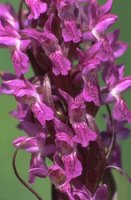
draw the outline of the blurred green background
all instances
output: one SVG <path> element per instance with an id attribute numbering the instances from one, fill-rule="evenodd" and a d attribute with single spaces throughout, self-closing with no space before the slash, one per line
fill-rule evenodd
<path id="1" fill-rule="evenodd" d="M 22 199 L 29 200 L 35 200 L 32 194 L 25 189 L 18 181 L 15 176 L 12 169 L 12 157 L 14 150 L 12 144 L 12 140 L 17 137 L 23 134 L 22 132 L 18 131 L 16 127 L 17 121 L 10 116 L 8 113 L 16 107 L 14 100 L 8 96 L 0 96 L 0 200 L 17 200 L 15 199 L 24 200 Z M 131 22 L 131 0 L 125 0 L 127 1 L 119 0 L 114 0 L 113 13 L 115 13 L 119 16 L 119 20 L 115 26 L 116 27 L 121 29 L 121 34 L 120 39 L 128 43 L 129 44 L 129 48 L 125 55 L 118 61 L 121 63 L 125 63 L 126 67 L 126 74 L 131 76 L 131 26 L 130 28 Z M 115 177 L 118 184 L 118 200 L 131 200 L 131 186 L 123 176 L 116 172 L 114 172 Z M 124 168 L 128 173 L 131 177 L 131 158 L 130 154 L 131 150 L 131 138 L 122 143 L 122 156 Z M 20 152 L 18 160 L 18 168 L 21 175 L 27 180 L 28 174 L 29 159 L 29 155 L 23 152 Z M 50 200 L 50 185 L 48 180 L 44 181 L 38 178 L 36 182 L 33 186 L 44 198 L 46 200 Z M 10 61 L 10 57 L 7 50 L 3 49 L 0 49 L 0 70 L 13 71 L 12 66 Z M 125 96 L 131 110 L 131 91 L 127 94 Z M 14 5 L 15 9 L 18 9 L 19 0 L 7 0 Z M 98 118 L 98 123 L 102 129 L 102 125 L 103 123 L 101 118 Z M 0 0 L 0 4 L 1 2 L 8 2 L 4 0 Z M 105 2 L 104 0 L 100 2 Z"/>

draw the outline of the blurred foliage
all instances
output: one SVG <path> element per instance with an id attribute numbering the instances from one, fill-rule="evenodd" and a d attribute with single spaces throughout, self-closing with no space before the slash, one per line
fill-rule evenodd
<path id="1" fill-rule="evenodd" d="M 12 140 L 17 137 L 24 134 L 16 128 L 17 121 L 10 116 L 9 113 L 11 110 L 15 109 L 15 102 L 13 98 L 8 96 L 0 96 L 0 139 L 0 199 L 3 200 L 17 200 L 15 199 L 24 200 L 22 199 L 29 200 L 35 200 L 32 194 L 25 189 L 18 181 L 15 176 L 12 169 L 12 158 L 14 150 L 12 144 Z M 129 0 L 125 1 L 121 0 L 114 0 L 113 13 L 115 13 L 119 16 L 119 20 L 115 26 L 115 28 L 121 28 L 121 34 L 120 39 L 128 43 L 129 44 L 129 48 L 125 55 L 119 59 L 118 63 L 124 63 L 126 66 L 126 75 L 131 74 L 131 46 L 130 48 L 131 42 L 131 33 L 130 24 L 131 16 L 130 7 L 131 1 Z M 118 172 L 114 172 L 114 175 L 118 184 L 118 200 L 131 200 L 131 186 L 124 177 L 119 174 Z M 128 173 L 131 177 L 131 159 L 129 153 L 131 150 L 131 138 L 128 140 L 123 142 L 122 147 L 123 152 L 122 156 L 124 168 Z M 20 173 L 25 180 L 27 180 L 28 176 L 29 159 L 29 155 L 23 152 L 20 152 L 17 164 L 19 169 Z M 50 185 L 48 180 L 43 181 L 42 179 L 37 179 L 36 183 L 32 186 L 44 197 L 45 200 L 51 200 L 50 193 Z M 6 49 L 0 50 L 0 70 L 13 71 L 13 70 L 8 51 Z M 128 102 L 131 109 L 131 92 L 130 92 L 124 96 Z M 17 0 L 7 0 L 14 5 L 15 9 L 19 8 L 18 7 L 19 1 Z M 97 122 L 102 130 L 104 128 L 102 118 L 98 117 Z M 0 0 L 0 3 L 7 2 L 6 0 Z M 104 111 L 102 108 L 100 113 L 103 113 Z M 104 0 L 100 2 L 105 2 Z"/>

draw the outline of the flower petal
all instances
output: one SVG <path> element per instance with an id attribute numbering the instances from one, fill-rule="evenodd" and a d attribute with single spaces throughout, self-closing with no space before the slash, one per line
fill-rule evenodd
<path id="1" fill-rule="evenodd" d="M 114 119 L 121 122 L 122 121 L 128 121 L 130 124 L 131 120 L 131 111 L 129 111 L 125 101 L 123 99 L 120 99 L 116 100 L 113 111 L 113 115 Z"/>
<path id="2" fill-rule="evenodd" d="M 30 164 L 29 177 L 29 181 L 30 183 L 34 183 L 36 176 L 40 178 L 45 178 L 47 176 L 48 172 L 48 170 L 45 164 L 44 163 L 43 159 L 40 155 L 34 154 L 33 154 L 31 158 Z"/>
<path id="3" fill-rule="evenodd" d="M 38 152 L 39 149 L 38 146 L 37 140 L 34 138 L 29 138 L 25 136 L 21 136 L 23 137 L 20 137 L 16 139 L 13 141 L 13 145 L 18 149 L 22 149 L 26 151 L 31 153 L 35 153 Z"/>
<path id="4" fill-rule="evenodd" d="M 68 155 L 63 156 L 62 158 L 64 165 L 65 171 L 67 176 L 67 180 L 69 181 L 72 180 L 72 179 L 77 177 L 81 175 L 82 171 L 82 166 L 80 162 L 77 157 L 76 152 L 75 152 L 73 153 L 72 153 Z"/>
<path id="5" fill-rule="evenodd" d="M 58 186 L 62 185 L 65 181 L 66 179 L 66 175 L 63 169 L 56 165 L 52 165 L 54 166 L 49 167 L 48 173 L 49 177 L 51 180 L 51 182 L 57 186 Z"/>
<path id="6" fill-rule="evenodd" d="M 71 20 L 64 20 L 64 27 L 62 29 L 62 35 L 64 39 L 65 42 L 68 42 L 73 41 L 75 43 L 79 42 L 81 40 L 82 34 L 81 32 L 77 27 L 75 20 L 71 19 L 73 20 L 69 19 Z"/>
<path id="7" fill-rule="evenodd" d="M 73 127 L 75 131 L 76 135 L 73 137 L 73 141 L 77 143 L 80 143 L 83 147 L 87 147 L 88 146 L 90 141 L 95 141 L 97 137 L 96 133 L 91 130 L 88 126 L 87 123 L 83 122 L 79 123 L 74 123 L 74 126 Z"/>
<path id="8" fill-rule="evenodd" d="M 16 49 L 13 53 L 12 56 L 12 60 L 14 65 L 15 71 L 17 76 L 19 77 L 23 74 L 27 73 L 29 69 L 29 61 L 28 57 L 25 53 L 21 51 Z"/>
<path id="9" fill-rule="evenodd" d="M 92 200 L 107 200 L 108 190 L 107 192 L 107 187 L 104 183 L 104 185 L 100 186 L 96 191 L 94 196 L 93 196 Z"/>
<path id="10" fill-rule="evenodd" d="M 34 19 L 38 19 L 38 18 L 40 15 L 41 14 L 46 12 L 47 8 L 47 4 L 43 2 L 40 1 L 42 0 L 25 0 L 26 3 L 29 7 L 31 12 L 29 16 L 28 15 L 28 19 L 31 19 L 29 20 Z"/>
<path id="11" fill-rule="evenodd" d="M 49 57 L 52 62 L 53 66 L 52 65 L 53 69 L 53 72 L 56 76 L 60 74 L 65 75 L 67 75 L 69 70 L 71 69 L 71 64 L 69 60 L 63 56 L 61 51 L 56 51 L 53 53 L 51 53 Z"/>
<path id="12" fill-rule="evenodd" d="M 92 31 L 93 33 L 94 31 L 98 33 L 102 33 L 106 31 L 111 25 L 115 23 L 118 17 L 116 15 L 110 14 L 106 14 L 108 15 L 104 15 L 98 22 L 95 27 Z"/>
<path id="13" fill-rule="evenodd" d="M 98 73 L 94 71 L 96 70 L 94 70 L 90 71 L 87 75 L 83 75 L 84 81 L 83 94 L 82 92 L 83 96 L 83 97 L 86 102 L 90 102 L 93 101 L 94 103 L 95 104 L 99 106 L 100 104 L 100 92 L 97 74 Z"/>
<path id="14" fill-rule="evenodd" d="M 35 116 L 41 124 L 41 125 L 45 125 L 45 121 L 47 120 L 48 121 L 52 120 L 54 118 L 54 114 L 53 110 L 49 107 L 42 103 L 36 103 L 32 105 L 31 108 L 31 109 L 35 115 Z"/>
<path id="15" fill-rule="evenodd" d="M 103 15 L 107 13 L 111 11 L 110 10 L 112 9 L 113 0 L 107 0 L 107 2 L 99 7 L 99 12 L 102 16 Z"/>
<path id="16" fill-rule="evenodd" d="M 72 137 L 69 133 L 61 132 L 59 133 L 57 133 L 56 136 L 56 142 L 55 140 L 57 147 L 62 154 L 66 154 L 71 152 L 72 151 L 74 147 L 74 143 L 72 139 Z"/>

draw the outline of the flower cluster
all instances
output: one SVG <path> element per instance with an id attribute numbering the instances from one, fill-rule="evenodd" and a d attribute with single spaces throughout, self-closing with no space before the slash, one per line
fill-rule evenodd
<path id="1" fill-rule="evenodd" d="M 118 40 L 120 30 L 108 31 L 111 26 L 117 21 L 118 17 L 111 13 L 113 0 L 108 0 L 104 5 L 99 5 L 98 0 L 21 0 L 20 7 L 17 15 L 10 4 L 0 4 L 0 47 L 8 48 L 10 52 L 14 68 L 15 73 L 3 72 L 0 73 L 2 81 L 0 88 L 0 94 L 4 94 L 13 95 L 17 103 L 17 109 L 11 112 L 12 116 L 19 120 L 19 129 L 27 134 L 14 140 L 13 143 L 16 149 L 21 149 L 31 154 L 29 173 L 29 183 L 35 182 L 36 177 L 44 178 L 49 177 L 54 189 L 52 200 L 102 200 L 113 199 L 116 194 L 115 183 L 111 173 L 110 167 L 118 169 L 122 172 L 120 141 L 126 138 L 130 135 L 130 130 L 125 127 L 125 124 L 131 122 L 131 112 L 121 94 L 131 87 L 131 76 L 124 77 L 124 65 L 117 65 L 116 61 L 127 49 L 127 44 Z M 95 121 L 95 117 L 99 114 L 99 107 L 106 106 L 108 114 L 103 116 L 103 120 L 107 125 L 107 130 L 100 132 Z M 29 70 L 29 64 L 32 66 L 34 73 L 32 77 L 28 79 L 24 76 Z M 102 86 L 99 79 L 100 75 L 105 84 Z M 50 167 L 47 163 L 47 158 L 52 162 Z M 111 112 L 110 105 L 114 105 Z M 22 7 L 25 3 L 26 7 Z"/>

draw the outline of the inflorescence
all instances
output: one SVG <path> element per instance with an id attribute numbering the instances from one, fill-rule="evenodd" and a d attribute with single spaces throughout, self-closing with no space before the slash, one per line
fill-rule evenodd
<path id="1" fill-rule="evenodd" d="M 18 129 L 28 134 L 13 140 L 13 144 L 17 151 L 21 149 L 29 153 L 31 157 L 29 171 L 29 183 L 34 183 L 37 177 L 44 178 L 49 177 L 52 184 L 52 200 L 112 200 L 116 199 L 117 190 L 115 181 L 112 175 L 111 168 L 117 169 L 130 180 L 127 174 L 122 170 L 120 141 L 127 138 L 130 134 L 130 130 L 124 126 L 131 121 L 131 112 L 121 94 L 131 87 L 131 76 L 124 76 L 124 64 L 117 65 L 116 62 L 119 57 L 124 54 L 127 49 L 127 44 L 118 40 L 120 30 L 109 31 L 109 29 L 117 20 L 119 17 L 111 13 L 113 0 L 108 0 L 104 5 L 99 5 L 98 0 L 21 0 L 18 13 L 15 12 L 10 4 L 0 4 L 0 47 L 8 48 L 10 52 L 15 74 L 4 72 L 0 73 L 2 81 L 0 88 L 0 94 L 6 94 L 14 96 L 17 103 L 17 109 L 11 112 L 11 115 L 19 121 Z M 106 125 L 106 130 L 101 132 L 98 127 L 95 120 L 102 106 L 106 107 L 107 111 L 101 119 Z M 31 65 L 33 72 L 33 76 L 28 79 L 24 76 L 29 70 L 29 65 Z M 16 153 L 13 159 L 14 170 L 18 178 L 20 179 L 15 168 Z M 51 161 L 51 165 L 47 165 L 47 158 Z M 99 76 L 105 84 L 101 85 Z M 35 192 L 36 198 L 41 199 Z M 24 184 L 29 190 L 28 185 Z"/>

